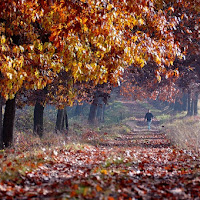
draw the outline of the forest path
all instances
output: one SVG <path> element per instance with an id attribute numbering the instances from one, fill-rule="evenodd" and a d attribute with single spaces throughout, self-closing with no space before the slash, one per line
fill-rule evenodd
<path id="1" fill-rule="evenodd" d="M 154 118 L 152 121 L 151 128 L 151 130 L 148 130 L 146 120 L 144 120 L 144 117 L 147 111 L 147 109 L 142 106 L 138 102 L 134 101 L 120 101 L 131 110 L 133 114 L 133 116 L 131 120 L 126 121 L 126 124 L 131 128 L 131 132 L 129 133 L 123 133 L 119 135 L 121 136 L 116 137 L 115 140 L 114 144 L 120 146 L 135 146 L 148 147 L 146 146 L 153 147 L 168 147 L 170 146 L 170 142 L 166 135 L 162 130 L 159 120 L 157 120 L 153 112 Z"/>
<path id="2" fill-rule="evenodd" d="M 135 132 L 141 132 L 139 133 L 146 132 L 147 132 L 147 124 L 145 120 L 144 122 L 144 117 L 147 112 L 147 108 L 143 107 L 141 104 L 136 101 L 121 101 L 121 103 L 122 103 L 130 109 L 128 110 L 131 110 L 133 114 L 133 118 L 135 119 L 129 120 L 125 123 L 130 126 L 132 130 L 133 134 Z M 161 127 L 159 127 L 160 123 L 159 120 L 156 119 L 156 116 L 153 112 L 152 114 L 154 115 L 153 121 L 152 119 L 151 131 L 149 131 L 149 133 L 152 132 L 154 133 L 159 132 Z"/>
<path id="3" fill-rule="evenodd" d="M 114 135 L 106 134 L 101 137 L 92 138 L 88 138 L 88 143 L 78 145 L 74 148 L 58 149 L 53 149 L 51 154 L 44 152 L 44 157 L 47 161 L 36 169 L 32 171 L 27 172 L 20 183 L 10 182 L 5 182 L 0 184 L 0 199 L 14 199 L 55 200 L 53 199 L 65 200 L 70 199 L 115 200 L 135 199 L 133 200 L 166 199 L 178 200 L 181 199 L 189 200 L 196 199 L 200 199 L 200 162 L 199 157 L 182 150 L 180 150 L 171 145 L 164 133 L 159 132 L 159 124 L 153 127 L 152 131 L 147 131 L 143 119 L 146 110 L 130 104 L 130 109 L 133 108 L 138 111 L 137 116 L 133 119 L 136 121 L 128 121 L 132 127 L 132 131 L 126 134 Z M 48 161 L 49 154 L 52 161 Z"/>

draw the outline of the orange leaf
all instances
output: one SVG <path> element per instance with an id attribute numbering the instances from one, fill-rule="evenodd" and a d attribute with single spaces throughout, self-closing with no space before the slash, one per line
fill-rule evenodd
<path id="1" fill-rule="evenodd" d="M 102 191 L 102 188 L 98 185 L 97 184 L 96 189 L 98 192 Z"/>
<path id="2" fill-rule="evenodd" d="M 4 173 L 7 169 L 7 167 L 5 166 L 3 166 L 2 170 Z"/>
<path id="3" fill-rule="evenodd" d="M 72 197 L 76 196 L 76 192 L 73 190 L 70 195 Z"/>
<path id="4" fill-rule="evenodd" d="M 101 173 L 107 175 L 108 174 L 107 170 L 103 169 L 102 168 Z"/>

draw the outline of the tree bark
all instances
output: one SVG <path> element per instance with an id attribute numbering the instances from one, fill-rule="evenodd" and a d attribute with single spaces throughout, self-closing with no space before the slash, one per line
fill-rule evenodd
<path id="1" fill-rule="evenodd" d="M 97 118 L 99 122 L 104 122 L 104 118 L 105 108 L 105 102 L 103 101 L 103 97 L 99 97 L 98 99 L 97 114 Z"/>
<path id="2" fill-rule="evenodd" d="M 106 104 L 104 102 L 103 109 L 103 121 L 102 122 L 106 121 L 105 120 L 105 114 Z"/>
<path id="3" fill-rule="evenodd" d="M 66 108 L 62 109 L 58 109 L 56 123 L 56 125 L 55 129 L 57 134 L 57 131 L 61 131 L 60 132 L 64 130 L 64 126 L 68 132 L 68 119 L 67 112 Z"/>
<path id="4" fill-rule="evenodd" d="M 37 100 L 35 105 L 34 112 L 34 131 L 33 129 L 34 133 L 35 133 L 40 137 L 44 136 L 43 135 L 43 119 L 44 107 L 45 106 L 41 105 L 42 104 L 38 101 Z"/>
<path id="5" fill-rule="evenodd" d="M 55 129 L 57 134 L 57 131 L 61 131 L 62 129 L 62 124 L 64 124 L 63 121 L 64 113 L 64 109 L 58 109 L 57 114 L 56 125 Z"/>
<path id="6" fill-rule="evenodd" d="M 90 107 L 89 118 L 88 116 L 88 121 L 90 124 L 94 124 L 96 118 L 97 108 L 97 99 L 95 98 Z"/>
<path id="7" fill-rule="evenodd" d="M 5 111 L 4 116 L 3 125 L 2 138 L 4 147 L 10 147 L 13 143 L 13 133 L 14 125 L 15 113 L 15 109 L 16 103 L 15 98 L 11 100 L 7 100 L 6 103 Z"/>
<path id="8" fill-rule="evenodd" d="M 101 120 L 103 121 L 104 119 L 104 109 L 105 109 L 104 105 L 106 104 L 109 97 L 109 95 L 108 94 L 97 90 L 94 95 L 92 105 L 91 103 L 90 110 L 88 120 L 88 121 L 90 124 L 94 124 L 94 123 L 96 119 L 96 117 Z"/>
<path id="9" fill-rule="evenodd" d="M 174 107 L 174 111 L 182 111 L 182 108 L 180 107 L 182 107 L 178 99 L 176 99 L 175 102 Z"/>
<path id="10" fill-rule="evenodd" d="M 88 120 L 89 124 L 94 124 L 95 121 L 97 116 L 97 111 L 99 103 L 99 99 L 101 95 L 101 92 L 97 91 L 94 93 L 93 101 L 90 107 L 89 115 Z"/>
<path id="11" fill-rule="evenodd" d="M 187 115 L 191 115 L 191 93 L 192 92 L 188 91 L 188 102 L 187 100 L 188 104 Z"/>
<path id="12" fill-rule="evenodd" d="M 198 92 L 195 93 L 194 104 L 194 115 L 196 116 L 198 113 Z"/>
<path id="13" fill-rule="evenodd" d="M 97 111 L 97 115 L 96 113 L 98 121 L 101 122 L 103 119 L 103 101 L 101 97 L 99 97 L 98 100 Z"/>
<path id="14" fill-rule="evenodd" d="M 174 103 L 170 103 L 169 106 L 170 109 L 174 109 L 174 105 L 176 105 Z"/>
<path id="15" fill-rule="evenodd" d="M 194 101 L 193 97 L 191 103 L 190 114 L 191 116 L 194 115 Z"/>
<path id="16" fill-rule="evenodd" d="M 67 109 L 65 107 L 64 111 L 64 115 L 65 127 L 68 132 L 69 125 L 68 120 L 68 118 Z"/>
<path id="17" fill-rule="evenodd" d="M 185 93 L 182 98 L 182 109 L 185 111 L 187 111 L 187 106 L 188 102 L 187 95 Z"/>

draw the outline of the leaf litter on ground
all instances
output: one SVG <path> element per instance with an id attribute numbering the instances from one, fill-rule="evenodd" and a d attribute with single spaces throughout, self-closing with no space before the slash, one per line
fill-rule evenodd
<path id="1" fill-rule="evenodd" d="M 94 143 L 90 140 L 84 144 L 74 144 L 68 139 L 69 147 L 43 149 L 35 154 L 18 153 L 18 157 L 13 160 L 7 160 L 6 153 L 1 154 L 1 160 L 2 172 L 7 173 L 0 183 L 0 199 L 27 199 L 31 198 L 38 199 L 200 199 L 200 164 L 198 155 L 178 149 L 170 145 L 170 141 L 163 136 L 155 136 L 153 140 L 151 135 L 143 135 L 139 136 L 133 133 L 128 135 L 124 134 L 119 137 L 110 137 Z M 16 176 L 11 176 L 13 171 Z M 17 154 L 11 151 L 15 156 Z M 93 140 L 97 139 L 97 135 Z M 23 166 L 22 169 L 18 166 Z"/>

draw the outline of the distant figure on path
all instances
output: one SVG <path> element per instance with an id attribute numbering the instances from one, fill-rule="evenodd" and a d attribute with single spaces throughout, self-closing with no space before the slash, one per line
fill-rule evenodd
<path id="1" fill-rule="evenodd" d="M 145 119 L 143 120 L 147 120 L 148 128 L 149 131 L 151 128 L 151 123 L 154 116 L 153 115 L 150 111 L 149 109 L 145 116 Z"/>

